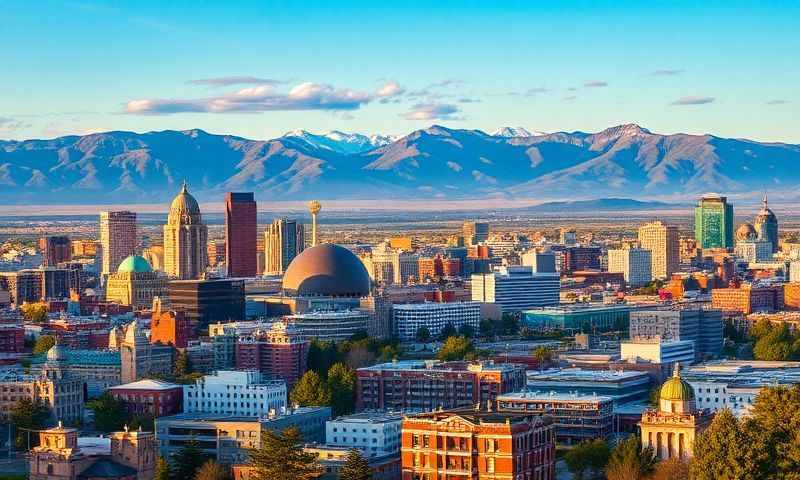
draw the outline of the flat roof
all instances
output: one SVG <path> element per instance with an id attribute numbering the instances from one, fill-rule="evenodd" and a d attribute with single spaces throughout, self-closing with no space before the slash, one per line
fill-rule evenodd
<path id="1" fill-rule="evenodd" d="M 577 392 L 569 393 L 561 393 L 553 391 L 538 391 L 531 391 L 515 392 L 506 394 L 498 395 L 497 400 L 500 401 L 540 400 L 571 402 L 591 403 L 600 402 L 613 402 L 613 398 L 608 396 Z"/>
<path id="2" fill-rule="evenodd" d="M 320 412 L 331 409 L 328 407 L 300 407 L 289 413 L 278 415 L 272 418 L 253 416 L 248 416 L 202 412 L 182 413 L 169 416 L 158 417 L 155 421 L 179 421 L 212 422 L 260 422 L 264 423 L 274 420 L 290 417 L 294 415 L 300 415 Z"/>
<path id="3" fill-rule="evenodd" d="M 348 415 L 344 415 L 328 421 L 330 422 L 347 423 L 381 423 L 398 422 L 402 420 L 403 414 L 399 412 L 364 412 Z"/>
<path id="4" fill-rule="evenodd" d="M 426 310 L 436 308 L 444 308 L 462 306 L 480 306 L 482 302 L 472 301 L 459 301 L 455 302 L 429 302 L 409 304 L 395 304 L 391 306 L 395 309 L 404 310 Z"/>
<path id="5" fill-rule="evenodd" d="M 625 379 L 634 379 L 638 378 L 649 377 L 648 373 L 643 371 L 607 370 L 589 370 L 577 368 L 568 368 L 564 369 L 551 369 L 538 372 L 536 371 L 527 371 L 528 380 L 592 381 L 613 381 Z"/>
<path id="6" fill-rule="evenodd" d="M 557 315 L 575 313 L 586 313 L 606 311 L 610 310 L 621 311 L 627 310 L 628 311 L 632 310 L 631 305 L 625 304 L 616 304 L 612 305 L 602 304 L 561 304 L 563 305 L 530 309 L 522 311 L 523 314 L 542 315 Z"/>

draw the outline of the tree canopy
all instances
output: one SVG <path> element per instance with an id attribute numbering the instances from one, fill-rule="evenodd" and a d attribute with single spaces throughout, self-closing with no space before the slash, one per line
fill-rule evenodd
<path id="1" fill-rule="evenodd" d="M 197 470 L 195 475 L 194 480 L 232 480 L 232 475 L 230 469 L 219 464 L 212 459 L 209 459 Z"/>
<path id="2" fill-rule="evenodd" d="M 127 419 L 126 411 L 122 403 L 106 391 L 99 397 L 86 404 L 88 408 L 94 411 L 95 428 L 99 431 L 107 433 L 122 430 Z"/>
<path id="3" fill-rule="evenodd" d="M 20 312 L 26 321 L 36 323 L 42 323 L 46 321 L 48 317 L 48 306 L 43 302 L 37 302 L 35 303 L 23 303 L 20 307 Z"/>
<path id="4" fill-rule="evenodd" d="M 371 480 L 373 476 L 372 468 L 370 467 L 369 463 L 360 450 L 356 449 L 351 449 L 348 453 L 345 463 L 340 472 L 340 480 Z"/>
<path id="5" fill-rule="evenodd" d="M 50 416 L 50 410 L 44 405 L 38 402 L 34 402 L 27 398 L 22 398 L 13 405 L 9 412 L 9 420 L 11 424 L 20 429 L 38 430 L 44 428 Z M 16 444 L 18 448 L 25 448 L 28 443 L 28 432 L 21 430 L 17 430 Z M 30 447 L 38 445 L 38 434 L 30 433 Z"/>
<path id="6" fill-rule="evenodd" d="M 295 427 L 290 427 L 280 432 L 269 430 L 263 430 L 260 448 L 248 450 L 249 456 L 248 466 L 253 467 L 252 480 L 309 480 L 316 477 L 320 471 L 316 455 L 302 451 L 300 431 Z"/>
<path id="7" fill-rule="evenodd" d="M 323 406 L 330 405 L 331 401 L 331 393 L 326 382 L 314 370 L 308 370 L 295 385 L 290 394 L 290 398 L 291 402 L 303 406 Z"/>
<path id="8" fill-rule="evenodd" d="M 186 443 L 184 447 L 177 451 L 173 457 L 173 469 L 175 478 L 179 480 L 188 479 L 194 479 L 196 474 L 203 464 L 210 459 L 209 456 L 202 452 L 197 441 L 193 439 Z"/>
<path id="9" fill-rule="evenodd" d="M 475 351 L 475 348 L 469 338 L 462 336 L 450 336 L 444 343 L 437 355 L 437 359 L 444 361 L 464 360 L 468 354 Z"/>
<path id="10" fill-rule="evenodd" d="M 620 441 L 616 447 L 612 450 L 606 469 L 606 475 L 608 480 L 643 480 L 653 471 L 656 463 L 654 452 L 651 447 L 643 448 L 638 436 L 631 436 L 624 440 Z"/>
<path id="11" fill-rule="evenodd" d="M 574 446 L 565 454 L 564 459 L 568 468 L 573 475 L 573 480 L 582 480 L 596 476 L 601 473 L 608 463 L 610 455 L 610 449 L 606 441 L 599 439 L 586 441 Z"/>
<path id="12" fill-rule="evenodd" d="M 56 337 L 49 335 L 40 335 L 36 341 L 33 348 L 33 353 L 36 355 L 47 353 L 56 343 Z"/>

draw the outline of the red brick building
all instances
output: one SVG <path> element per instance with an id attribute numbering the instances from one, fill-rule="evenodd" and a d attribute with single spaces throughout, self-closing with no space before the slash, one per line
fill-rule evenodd
<path id="1" fill-rule="evenodd" d="M 46 236 L 40 238 L 38 243 L 39 249 L 42 254 L 42 266 L 47 267 L 55 267 L 64 262 L 69 262 L 72 258 L 72 248 L 70 239 L 65 236 Z"/>
<path id="2" fill-rule="evenodd" d="M 156 311 L 152 313 L 151 322 L 151 343 L 161 343 L 165 345 L 171 344 L 177 348 L 186 348 L 191 337 L 192 333 L 191 323 L 183 311 Z"/>
<path id="3" fill-rule="evenodd" d="M 24 328 L 18 324 L 0 324 L 0 353 L 21 353 L 24 349 Z"/>
<path id="4" fill-rule="evenodd" d="M 225 199 L 225 239 L 226 263 L 229 277 L 252 277 L 257 275 L 257 206 L 252 192 L 244 193 L 227 192 Z"/>
<path id="5" fill-rule="evenodd" d="M 237 370 L 255 369 L 260 371 L 269 378 L 276 378 L 285 380 L 289 389 L 300 379 L 307 369 L 307 359 L 310 342 L 304 338 L 298 330 L 292 326 L 278 321 L 268 331 L 257 331 L 250 335 L 238 338 L 235 349 L 236 365 Z"/>
<path id="6" fill-rule="evenodd" d="M 357 369 L 356 402 L 356 410 L 375 409 L 407 410 L 412 409 L 433 410 L 439 408 L 459 408 L 495 400 L 497 395 L 522 390 L 526 384 L 525 366 L 516 364 L 502 364 L 455 362 L 431 363 L 414 360 L 381 364 Z"/>
<path id="7" fill-rule="evenodd" d="M 555 435 L 549 419 L 536 415 L 518 414 L 470 409 L 465 409 L 427 413 L 408 417 L 403 420 L 401 443 L 402 480 L 429 480 L 462 479 L 467 480 L 498 479 L 551 480 L 555 478 Z"/>
<path id="8" fill-rule="evenodd" d="M 749 285 L 744 285 L 738 288 L 719 288 L 712 290 L 712 306 L 724 312 L 730 313 L 735 312 L 747 315 L 754 312 L 759 312 L 768 313 L 784 309 L 784 291 L 783 286 L 757 287 L 752 287 Z"/>
<path id="9" fill-rule="evenodd" d="M 108 348 L 109 340 L 109 323 L 107 319 L 101 318 L 81 318 L 65 316 L 62 318 L 56 319 L 52 319 L 47 323 L 43 325 L 42 334 L 47 335 L 51 335 L 57 338 L 60 344 L 73 349 L 104 349 Z"/>
<path id="10" fill-rule="evenodd" d="M 154 417 L 171 415 L 182 412 L 183 386 L 156 380 L 147 379 L 108 388 L 109 394 L 123 403 L 128 414 Z"/>

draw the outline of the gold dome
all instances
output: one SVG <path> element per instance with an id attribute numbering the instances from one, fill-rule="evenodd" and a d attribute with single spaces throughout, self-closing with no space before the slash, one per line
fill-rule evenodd
<path id="1" fill-rule="evenodd" d="M 689 401 L 694 400 L 695 397 L 693 387 L 687 382 L 680 377 L 679 368 L 680 368 L 678 364 L 676 364 L 673 376 L 662 385 L 660 392 L 660 400 L 675 401 Z"/>
<path id="2" fill-rule="evenodd" d="M 188 191 L 187 183 L 184 181 L 180 193 L 173 199 L 168 216 L 168 224 L 173 224 L 189 225 L 202 223 L 200 210 L 198 203 L 194 197 Z"/>

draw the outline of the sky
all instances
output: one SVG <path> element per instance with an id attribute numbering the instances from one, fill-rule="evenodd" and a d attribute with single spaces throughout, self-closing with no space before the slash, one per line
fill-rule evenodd
<path id="1" fill-rule="evenodd" d="M 157 1 L 117 2 L 85 1 L 39 2 L 0 0 L 3 19 L 0 29 L 0 139 L 49 138 L 111 130 L 144 131 L 191 128 L 264 140 L 298 128 L 318 133 L 331 130 L 399 135 L 434 124 L 491 131 L 503 126 L 521 126 L 533 131 L 598 131 L 617 124 L 636 123 L 658 133 L 693 133 L 800 144 L 800 67 L 799 2 L 739 1 L 517 1 L 489 2 L 457 1 L 415 2 Z"/>

